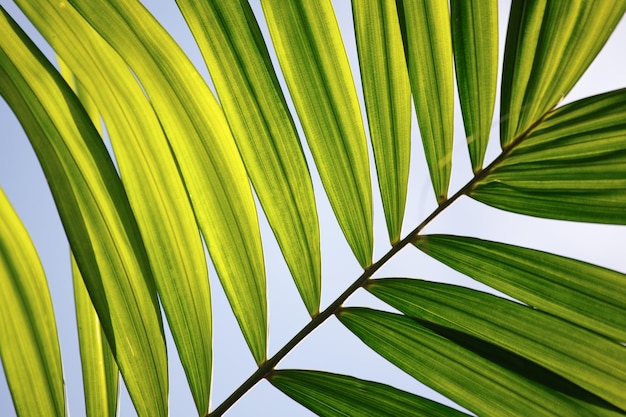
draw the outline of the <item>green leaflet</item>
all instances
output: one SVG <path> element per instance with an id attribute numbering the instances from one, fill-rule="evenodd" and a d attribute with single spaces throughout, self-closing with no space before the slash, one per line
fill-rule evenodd
<path id="1" fill-rule="evenodd" d="M 626 411 L 626 394 L 623 389 L 626 384 L 626 349 L 619 344 L 569 322 L 526 306 L 491 295 L 452 285 L 409 279 L 386 279 L 371 281 L 367 286 L 368 291 L 409 316 L 469 334 L 513 352 L 558 374 Z"/>
<path id="2" fill-rule="evenodd" d="M 454 95 L 453 70 L 453 57 L 450 22 L 450 16 L 447 0 L 401 0 L 406 25 L 404 25 L 409 73 L 418 122 L 431 179 L 437 200 L 440 204 L 447 199 L 451 170 L 453 137 Z"/>
<path id="3" fill-rule="evenodd" d="M 72 4 L 129 65 L 149 97 L 173 151 L 217 273 L 255 361 L 261 363 L 266 359 L 267 341 L 267 316 L 265 270 L 256 211 L 247 175 L 223 112 L 204 80 L 171 37 L 138 1 L 113 1 L 102 3 L 83 0 L 75 0 Z"/>
<path id="4" fill-rule="evenodd" d="M 22 416 L 43 415 L 60 417 L 65 415 L 65 398 L 62 365 L 54 313 L 45 275 L 35 248 L 24 226 L 0 187 L 0 357 L 17 415 Z M 0 16 L 1 26 L 5 26 L 5 16 L 3 12 Z M 0 77 L 6 77 L 3 64 L 0 70 Z M 0 90 L 4 94 L 4 83 L 0 81 Z M 6 58 L 0 51 L 0 63 Z M 10 407 L 8 403 L 2 407 Z M 2 33 L 8 32 L 3 28 Z"/>
<path id="5" fill-rule="evenodd" d="M 489 138 L 496 96 L 498 65 L 498 0 L 451 0 L 452 39 L 454 50 L 456 76 L 467 141 L 473 172 L 478 173 L 482 167 Z"/>
<path id="6" fill-rule="evenodd" d="M 116 417 L 118 410 L 118 386 L 119 370 L 96 311 L 92 303 L 74 256 L 71 254 L 72 279 L 73 283 L 76 317 L 83 381 L 86 417 Z M 94 103 L 83 91 L 81 84 L 75 81 L 73 75 L 62 60 L 58 57 L 58 62 L 62 74 L 69 85 L 73 85 L 84 107 L 100 134 L 103 134 L 100 126 L 99 115 Z"/>
<path id="7" fill-rule="evenodd" d="M 125 193 L 111 160 L 95 128 L 74 94 L 53 67 L 13 22 L 4 16 L 0 23 L 3 35 L 0 39 L 0 91 L 17 116 L 25 130 L 37 155 L 48 181 L 73 252 L 89 292 L 139 415 L 163 416 L 167 414 L 167 365 L 162 323 L 151 271 L 139 233 Z"/>
<path id="8" fill-rule="evenodd" d="M 208 275 L 204 250 L 187 193 L 160 125 L 144 92 L 125 63 L 97 33 L 70 7 L 63 8 L 34 6 L 30 3 L 28 15 L 57 52 L 68 64 L 61 66 L 63 73 L 74 72 L 78 78 L 79 97 L 84 105 L 91 96 L 94 100 L 92 118 L 98 124 L 100 108 L 115 154 L 117 164 L 144 242 L 162 304 L 199 413 L 207 412 L 209 403 L 212 353 L 211 344 L 211 307 Z M 196 343 L 203 339 L 208 343 Z"/>
<path id="9" fill-rule="evenodd" d="M 615 224 L 626 224 L 626 165 L 626 88 L 577 101 L 554 111 L 522 141 L 515 144 L 506 155 L 491 166 L 468 194 L 472 198 L 501 209 L 540 217 L 587 222 Z"/>
<path id="10" fill-rule="evenodd" d="M 510 370 L 517 365 L 522 371 L 531 364 L 518 365 L 520 361 L 505 351 L 495 350 L 493 346 L 469 337 L 463 333 L 435 326 L 436 332 L 408 317 L 364 308 L 346 308 L 338 314 L 339 320 L 360 339 L 379 354 L 415 378 L 437 390 L 462 406 L 482 416 L 524 415 L 541 416 L 566 415 L 571 416 L 589 416 L 591 411 L 597 415 L 621 415 L 614 410 L 595 405 L 593 396 L 584 398 L 579 387 L 562 385 L 553 388 L 542 378 L 534 379 L 532 372 L 529 377 Z M 499 364 L 484 358 L 483 355 L 498 356 Z M 549 377 L 544 370 L 534 370 L 538 376 Z"/>
<path id="11" fill-rule="evenodd" d="M 411 92 L 395 0 L 377 2 L 353 0 L 352 4 L 359 60 L 370 134 L 376 165 L 378 179 L 389 237 L 392 244 L 397 243 L 400 239 L 406 201 L 410 155 L 411 115 Z"/>
<path id="12" fill-rule="evenodd" d="M 533 126 L 568 93 L 593 60 L 604 44 L 626 10 L 626 0 L 597 2 L 581 1 L 533 1 L 517 0 L 512 3 L 506 42 L 503 67 L 500 120 L 501 147 L 506 148 L 521 134 Z"/>
<path id="13" fill-rule="evenodd" d="M 221 103 L 258 197 L 274 232 L 293 277 L 310 315 L 315 316 L 319 311 L 321 284 L 321 263 L 318 220 L 311 179 L 298 136 L 260 31 L 247 2 L 230 0 L 218 1 L 178 0 L 178 4 L 190 27 L 203 54 Z"/>
<path id="14" fill-rule="evenodd" d="M 472 238 L 440 235 L 419 236 L 414 244 L 423 252 L 464 274 L 533 307 L 623 343 L 626 339 L 626 275 L 580 261 L 530 249 Z"/>
<path id="15" fill-rule="evenodd" d="M 446 406 L 416 395 L 379 383 L 363 380 L 348 376 L 317 371 L 295 370 L 279 370 L 273 372 L 268 379 L 275 387 L 316 414 L 322 416 L 349 416 L 353 417 L 382 416 L 396 417 L 401 416 L 443 417 L 448 416 L 464 416 L 467 415 Z"/>
<path id="16" fill-rule="evenodd" d="M 72 275 L 74 287 L 74 296 L 76 307 L 76 314 L 82 370 L 86 413 L 86 417 L 115 417 L 118 413 L 118 368 L 86 288 L 79 270 L 72 255 Z"/>
<path id="17" fill-rule="evenodd" d="M 348 61 L 332 6 L 329 0 L 312 2 L 306 1 L 263 0 L 262 5 L 279 62 L 300 119 L 323 184 L 342 231 L 361 266 L 365 268 L 371 264 L 373 251 L 372 196 L 367 145 L 361 117 L 361 113 Z"/>

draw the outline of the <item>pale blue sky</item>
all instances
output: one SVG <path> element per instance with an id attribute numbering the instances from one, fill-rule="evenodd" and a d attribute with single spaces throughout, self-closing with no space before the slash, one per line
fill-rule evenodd
<path id="1" fill-rule="evenodd" d="M 38 250 L 48 278 L 57 319 L 70 412 L 74 416 L 85 415 L 69 265 L 68 246 L 45 180 L 23 131 L 4 102 L 0 99 L 0 184 L 23 220 Z M 626 259 L 622 253 L 626 243 L 626 228 L 570 223 L 537 219 L 500 212 L 466 198 L 460 200 L 428 227 L 427 232 L 443 232 L 480 237 L 540 249 L 581 259 L 626 272 Z M 406 390 L 440 400 L 441 397 L 378 357 L 347 331 L 334 319 L 330 319 L 299 346 L 280 364 L 278 368 L 305 368 L 331 371 L 387 383 Z M 255 365 L 233 318 L 215 275 L 211 269 L 214 316 L 214 376 L 212 404 L 213 409 L 255 370 Z M 274 353 L 307 322 L 308 318 L 265 220 L 261 218 L 269 288 L 270 334 L 270 355 Z M 360 269 L 343 238 L 324 195 L 317 174 L 313 173 L 321 224 L 323 268 L 323 308 L 360 275 Z M 626 24 L 622 22 L 601 54 L 565 101 L 571 101 L 590 95 L 626 86 Z M 428 258 L 413 248 L 406 248 L 378 273 L 376 277 L 397 276 L 417 277 L 485 288 Z M 408 232 L 424 218 L 435 206 L 417 130 L 417 123 L 413 120 L 412 168 L 404 231 Z M 263 381 L 234 406 L 228 416 L 306 416 L 310 413 Z M 185 49 L 202 73 L 206 75 L 203 61 L 173 2 L 153 0 L 145 3 Z M 195 409 L 174 349 L 170 343 L 170 408 L 172 416 L 195 415 Z M 470 178 L 471 173 L 457 104 L 452 190 L 456 190 Z M 349 0 L 338 0 L 335 6 L 359 91 L 360 87 Z M 374 189 L 375 201 L 375 260 L 388 250 L 388 244 L 378 191 Z M 0 416 L 15 416 L 6 383 L 2 375 L 0 381 Z M 348 305 L 382 306 L 362 290 L 348 301 Z M 500 39 L 503 44 L 508 12 L 508 2 L 500 2 Z M 134 416 L 128 395 L 122 389 L 120 416 Z M 0 4 L 22 24 L 24 19 L 11 1 L 0 0 Z M 499 151 L 495 136 L 489 149 L 488 159 Z M 28 33 L 35 33 L 30 25 L 26 25 Z M 42 46 L 41 38 L 35 35 L 35 41 Z M 255 0 L 255 13 L 260 10 Z"/>

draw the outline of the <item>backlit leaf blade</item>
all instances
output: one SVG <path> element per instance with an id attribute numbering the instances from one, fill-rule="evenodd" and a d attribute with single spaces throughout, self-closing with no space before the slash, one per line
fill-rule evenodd
<path id="1" fill-rule="evenodd" d="M 85 407 L 87 417 L 115 417 L 118 412 L 118 400 L 119 370 L 103 329 L 100 322 L 73 255 L 71 259 L 72 277 L 80 355 L 83 380 Z M 70 86 L 73 86 L 83 105 L 98 131 L 102 134 L 98 110 L 93 102 L 85 93 L 80 83 L 76 82 L 71 72 L 62 59 L 57 58 L 61 73 Z"/>
<path id="2" fill-rule="evenodd" d="M 267 343 L 267 316 L 265 270 L 256 210 L 247 175 L 223 112 L 204 80 L 172 38 L 146 9 L 137 1 L 113 1 L 102 3 L 78 0 L 72 3 L 77 9 L 124 59 L 142 84 L 161 123 L 175 156 L 190 197 L 198 223 L 205 238 L 214 266 L 255 361 L 259 364 L 266 359 Z"/>
<path id="3" fill-rule="evenodd" d="M 609 224 L 626 224 L 626 120 L 626 88 L 573 102 L 553 112 L 524 140 L 515 145 L 506 156 L 492 166 L 468 193 L 472 198 L 501 209 L 546 218 Z"/>
<path id="4" fill-rule="evenodd" d="M 72 256 L 72 273 L 74 289 L 74 295 L 82 371 L 86 414 L 89 417 L 115 417 L 118 413 L 118 368 L 97 315 L 75 261 Z"/>
<path id="5" fill-rule="evenodd" d="M 323 184 L 342 231 L 361 266 L 365 268 L 371 264 L 373 248 L 372 197 L 367 145 L 354 83 L 339 29 L 331 3 L 327 0 L 313 2 L 303 1 L 263 0 L 262 5 L 279 62 L 301 122 Z"/>
<path id="6" fill-rule="evenodd" d="M 390 241 L 393 244 L 399 241 L 401 232 L 406 200 L 410 157 L 411 111 L 411 93 L 396 5 L 394 0 L 375 2 L 354 0 L 352 4 L 360 68 L 370 133 L 376 165 L 378 180 Z"/>
<path id="7" fill-rule="evenodd" d="M 473 238 L 442 235 L 429 235 L 420 237 L 414 244 L 422 251 L 452 268 L 531 306 L 623 343 L 626 339 L 626 275 L 577 260 L 516 246 Z"/>
<path id="8" fill-rule="evenodd" d="M 493 116 L 496 94 L 498 66 L 498 0 L 452 0 L 451 5 L 452 39 L 454 50 L 456 76 L 467 141 L 473 172 L 478 173 L 482 167 L 489 138 Z"/>
<path id="9" fill-rule="evenodd" d="M 459 332 L 453 333 L 448 329 L 435 327 L 441 335 L 408 317 L 364 308 L 345 308 L 338 315 L 339 320 L 351 331 L 372 349 L 407 373 L 471 411 L 482 416 L 522 415 L 545 416 L 561 415 L 584 416 L 592 414 L 601 415 L 621 415 L 608 404 L 596 404 L 601 400 L 572 384 L 557 380 L 545 370 L 537 369 L 522 375 L 506 368 L 517 366 L 520 362 L 505 351 L 496 351 L 492 346 Z M 483 356 L 498 354 L 501 365 L 490 361 Z"/>
<path id="10" fill-rule="evenodd" d="M 564 377 L 583 388 L 626 410 L 626 395 L 623 388 L 626 384 L 626 348 L 593 332 L 561 319 L 526 306 L 488 294 L 456 286 L 412 279 L 386 279 L 370 281 L 367 288 L 370 292 L 407 315 L 469 334 L 501 347 L 528 359 Z"/>
<path id="11" fill-rule="evenodd" d="M 159 295 L 199 414 L 205 413 L 209 406 L 212 361 L 211 330 L 211 306 L 207 267 L 202 242 L 187 193 L 159 122 L 143 90 L 126 64 L 96 32 L 71 7 L 65 7 L 60 14 L 58 8 L 35 6 L 28 10 L 29 17 L 41 30 L 57 53 L 67 60 L 67 65 L 61 65 L 63 75 L 73 70 L 78 78 L 78 94 L 83 104 L 94 101 L 95 123 L 99 123 L 98 109 L 102 109 L 102 114 L 125 188 L 145 245 Z"/>
<path id="12" fill-rule="evenodd" d="M 407 56 L 410 79 L 417 118 L 432 183 L 438 203 L 446 201 L 451 172 L 453 136 L 454 96 L 453 71 L 453 57 L 449 9 L 447 0 L 419 1 L 402 0 L 405 25 L 408 56 Z"/>
<path id="13" fill-rule="evenodd" d="M 37 155 L 49 184 L 71 247 L 89 292 L 139 415 L 163 416 L 167 415 L 167 362 L 161 318 L 150 268 L 138 230 L 122 185 L 101 139 L 77 98 L 55 69 L 8 17 L 3 14 L 0 24 L 3 35 L 0 39 L 0 91 L 24 128 Z"/>
<path id="14" fill-rule="evenodd" d="M 349 416 L 354 417 L 379 416 L 387 416 L 391 417 L 404 416 L 443 417 L 448 416 L 465 416 L 465 414 L 446 406 L 416 395 L 402 391 L 387 385 L 343 375 L 317 371 L 295 370 L 279 370 L 273 372 L 268 379 L 276 387 L 284 393 L 319 416 Z"/>
<path id="15" fill-rule="evenodd" d="M 202 52 L 216 90 L 259 200 L 266 214 L 309 313 L 314 316 L 319 310 L 321 286 L 321 263 L 318 220 L 311 179 L 298 136 L 260 31 L 247 1 L 219 1 L 179 0 L 178 4 L 190 27 Z"/>
<path id="16" fill-rule="evenodd" d="M 66 410 L 62 365 L 54 313 L 45 275 L 35 248 L 24 226 L 0 187 L 0 357 L 17 416 L 43 415 L 63 417 Z M 5 69 L 0 68 L 0 77 L 6 77 Z M 11 405 L 3 404 L 6 412 Z"/>
<path id="17" fill-rule="evenodd" d="M 600 50 L 626 10 L 626 1 L 622 0 L 601 2 L 575 1 L 567 2 L 515 0 L 512 4 L 507 34 L 503 67 L 501 103 L 501 146 L 507 148 L 517 137 L 530 128 L 558 103 L 572 88 Z"/>

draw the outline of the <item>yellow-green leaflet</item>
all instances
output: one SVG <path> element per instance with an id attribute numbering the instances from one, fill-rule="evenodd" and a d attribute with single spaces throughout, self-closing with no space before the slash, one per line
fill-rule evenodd
<path id="1" fill-rule="evenodd" d="M 356 417 L 383 416 L 387 417 L 408 416 L 422 417 L 467 416 L 465 414 L 446 406 L 427 399 L 392 387 L 387 385 L 343 375 L 318 371 L 296 370 L 279 370 L 273 372 L 269 378 L 271 383 L 290 397 L 312 411 L 317 415 L 330 417 L 338 415 Z"/>
<path id="2" fill-rule="evenodd" d="M 398 278 L 372 281 L 367 287 L 369 291 L 406 315 L 468 334 L 507 350 L 539 365 L 570 381 L 570 387 L 574 384 L 623 409 L 626 402 L 626 394 L 623 389 L 626 384 L 626 349 L 618 343 L 573 323 L 524 305 L 488 294 L 452 285 L 419 280 Z M 595 401 L 599 407 L 613 408 L 603 401 Z M 564 380 L 557 384 L 567 389 L 568 385 Z"/>
<path id="3" fill-rule="evenodd" d="M 310 315 L 316 315 L 319 310 L 321 286 L 321 263 L 318 220 L 311 179 L 298 136 L 260 31 L 247 1 L 233 0 L 214 1 L 178 0 L 178 4 L 190 27 L 202 52 L 216 90 L 259 200 L 274 232 L 297 287 Z"/>
<path id="4" fill-rule="evenodd" d="M 58 8 L 32 7 L 28 9 L 29 17 L 40 29 L 69 67 L 62 66 L 63 73 L 73 71 L 79 81 L 79 97 L 84 104 L 90 95 L 94 101 L 95 120 L 100 120 L 97 112 L 100 108 L 114 152 L 117 164 L 143 239 L 161 301 L 199 413 L 208 411 L 212 365 L 211 332 L 211 306 L 207 267 L 203 247 L 189 199 L 167 141 L 150 103 L 127 65 L 75 10 L 68 6 L 60 14 Z M 202 339 L 207 343 L 196 343 Z"/>
<path id="5" fill-rule="evenodd" d="M 520 134 L 530 128 L 565 97 L 593 60 L 604 44 L 626 10 L 626 0 L 598 1 L 583 1 L 513 0 L 508 27 L 503 67 L 500 117 L 501 121 L 500 137 L 502 148 L 508 147 Z"/>
<path id="6" fill-rule="evenodd" d="M 458 236 L 440 235 L 428 235 L 419 237 L 414 243 L 421 251 L 470 277 L 529 305 L 603 335 L 614 340 L 626 341 L 626 275 L 622 273 L 580 261 L 526 248 L 490 241 Z"/>
<path id="7" fill-rule="evenodd" d="M 506 158 L 500 158 L 485 171 L 483 176 L 468 193 L 470 197 L 495 207 L 510 211 L 539 217 L 584 222 L 615 224 L 626 224 L 626 120 L 626 88 L 573 102 L 552 112 L 523 140 L 517 141 L 507 150 Z"/>
<path id="8" fill-rule="evenodd" d="M 390 242 L 394 244 L 400 240 L 406 200 L 409 170 L 411 130 L 411 91 L 395 0 L 375 1 L 353 0 L 352 4 L 359 60 L 370 134 L 376 165 L 376 169 Z"/>
<path id="9" fill-rule="evenodd" d="M 61 417 L 65 415 L 65 398 L 62 366 L 55 319 L 51 300 L 45 275 L 35 248 L 25 228 L 0 187 L 0 357 L 17 415 L 21 417 L 40 415 Z M 0 67 L 0 77 L 5 77 L 6 73 Z M 10 404 L 2 404 L 7 412 Z M 0 20 L 4 20 L 4 16 L 0 14 Z"/>
<path id="10" fill-rule="evenodd" d="M 520 362 L 520 357 L 504 350 L 497 350 L 498 363 L 486 359 L 484 355 L 496 355 L 492 345 L 464 333 L 441 326 L 437 326 L 409 317 L 370 309 L 353 307 L 342 310 L 338 315 L 339 320 L 351 331 L 372 349 L 407 373 L 440 392 L 460 405 L 481 416 L 527 415 L 540 416 L 568 415 L 584 417 L 593 413 L 597 415 L 615 416 L 620 414 L 610 408 L 596 407 L 587 408 L 588 393 L 584 401 L 579 388 L 572 384 L 564 385 L 554 384 L 554 375 L 527 362 Z"/>
<path id="11" fill-rule="evenodd" d="M 451 0 L 451 10 L 452 38 L 454 53 L 456 77 L 466 136 L 473 172 L 478 173 L 482 167 L 489 138 L 493 116 L 496 94 L 498 66 L 498 0 Z"/>
<path id="12" fill-rule="evenodd" d="M 99 320 L 74 259 L 72 255 L 72 276 L 74 288 L 74 298 L 76 306 L 76 315 L 82 370 L 86 417 L 115 417 L 118 413 L 118 385 L 119 375 L 118 368 Z"/>
<path id="13" fill-rule="evenodd" d="M 70 244 L 88 290 L 135 405 L 139 416 L 165 416 L 167 412 L 167 363 L 162 323 L 150 267 L 136 223 L 120 180 L 101 139 L 80 102 L 59 74 L 16 25 L 4 15 L 0 23 L 3 35 L 0 39 L 0 92 L 11 107 L 24 128 L 37 155 L 49 184 Z"/>
<path id="14" fill-rule="evenodd" d="M 256 362 L 261 363 L 266 359 L 267 343 L 267 316 L 265 270 L 256 210 L 248 178 L 224 114 L 206 83 L 173 39 L 138 1 L 111 1 L 104 3 L 78 0 L 71 3 L 129 65 L 147 93 L 166 135 L 185 183 L 199 225 L 205 238 L 212 260 L 229 301 Z"/>
<path id="15" fill-rule="evenodd" d="M 371 264 L 373 251 L 372 198 L 368 152 L 359 103 L 344 46 L 331 3 L 327 0 L 313 2 L 304 0 L 263 0 L 262 4 L 277 56 L 325 189 L 340 226 L 352 250 L 361 266 L 365 268 Z"/>
<path id="16" fill-rule="evenodd" d="M 441 203 L 446 200 L 451 173 L 453 134 L 454 103 L 453 60 L 449 9 L 447 0 L 402 0 L 404 19 L 403 25 L 410 79 L 420 133 L 437 202 Z"/>
<path id="17" fill-rule="evenodd" d="M 119 370 L 100 322 L 73 255 L 71 255 L 72 280 L 73 284 L 76 317 L 83 381 L 86 417 L 116 417 L 118 409 Z M 71 73 L 63 61 L 58 57 L 58 63 L 62 74 L 67 81 L 69 85 L 73 85 L 85 109 L 99 132 L 102 133 L 98 112 L 93 102 L 82 90 L 81 84 L 75 81 Z"/>

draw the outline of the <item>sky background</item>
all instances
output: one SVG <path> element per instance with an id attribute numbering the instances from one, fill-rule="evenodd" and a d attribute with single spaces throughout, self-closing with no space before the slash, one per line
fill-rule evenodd
<path id="1" fill-rule="evenodd" d="M 4 101 L 0 99 L 0 184 L 25 224 L 37 248 L 48 279 L 57 321 L 70 415 L 84 416 L 84 405 L 73 301 L 68 244 L 46 182 L 33 151 L 19 124 Z M 502 212 L 463 197 L 428 226 L 426 233 L 451 233 L 488 239 L 549 251 L 626 272 L 626 227 L 584 224 L 539 219 Z M 279 365 L 279 369 L 295 368 L 325 370 L 386 383 L 408 391 L 451 404 L 447 400 L 380 358 L 332 317 L 291 352 Z M 214 314 L 214 374 L 211 407 L 215 408 L 255 370 L 256 366 L 231 313 L 212 266 L 210 274 Z M 259 210 L 267 270 L 270 321 L 269 356 L 281 348 L 309 319 L 264 216 Z M 311 170 L 318 204 L 322 244 L 322 309 L 333 301 L 362 271 L 347 245 L 335 220 L 316 173 L 307 146 L 303 143 Z M 626 25 L 623 20 L 601 53 L 563 103 L 626 86 Z M 402 276 L 449 282 L 486 290 L 483 286 L 427 257 L 412 246 L 403 250 L 377 273 L 376 277 Z M 436 207 L 414 116 L 409 190 L 403 235 L 409 232 Z M 228 416 L 307 416 L 312 414 L 263 380 L 230 410 Z M 209 78 L 202 58 L 174 2 L 153 0 L 144 2 L 180 44 L 202 74 Z M 196 413 L 171 337 L 167 334 L 170 365 L 170 415 L 175 416 L 190 416 Z M 472 177 L 458 101 L 456 105 L 455 140 L 451 195 Z M 352 68 L 358 93 L 362 99 L 350 3 L 346 0 L 338 0 L 334 5 Z M 374 185 L 375 259 L 383 255 L 389 247 L 378 189 Z M 52 52 L 11 1 L 0 0 L 2 4 L 52 60 Z M 0 416 L 15 416 L 12 403 L 3 373 L 0 377 Z M 360 290 L 345 303 L 388 309 L 364 291 Z M 500 1 L 500 64 L 508 17 L 509 1 Z M 136 415 L 123 387 L 119 415 L 124 417 Z M 486 161 L 499 153 L 497 134 L 498 126 L 495 122 Z M 257 18 L 262 15 L 258 1 L 252 1 Z M 372 162 L 372 185 L 377 184 Z M 270 39 L 261 21 L 263 35 Z M 276 71 L 281 73 L 274 59 Z M 497 102 L 495 114 L 499 114 Z"/>

